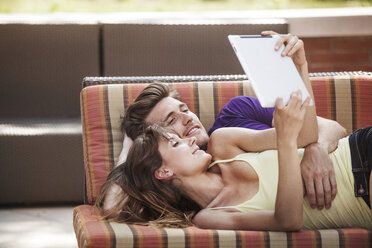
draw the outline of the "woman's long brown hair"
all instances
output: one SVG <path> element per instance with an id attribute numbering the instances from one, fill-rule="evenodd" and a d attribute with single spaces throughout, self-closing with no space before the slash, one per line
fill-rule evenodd
<path id="1" fill-rule="evenodd" d="M 101 211 L 105 219 L 120 222 L 124 222 L 134 224 L 153 225 L 161 227 L 184 227 L 192 225 L 191 220 L 193 216 L 200 208 L 195 202 L 186 196 L 182 195 L 178 189 L 172 185 L 171 181 L 159 180 L 155 178 L 155 171 L 162 166 L 162 159 L 158 149 L 158 144 L 161 139 L 168 139 L 166 132 L 161 128 L 156 126 L 152 126 L 146 129 L 145 133 L 137 138 L 134 142 L 128 154 L 127 161 L 112 170 L 103 186 L 95 204 Z M 122 190 L 115 199 L 116 203 L 110 210 L 103 211 L 103 205 L 104 199 L 110 188 L 114 184 L 118 185 Z"/>

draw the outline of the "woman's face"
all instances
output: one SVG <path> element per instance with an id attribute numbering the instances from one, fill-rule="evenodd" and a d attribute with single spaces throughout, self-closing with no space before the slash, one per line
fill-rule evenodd
<path id="1" fill-rule="evenodd" d="M 161 139 L 159 146 L 159 151 L 161 155 L 163 161 L 162 168 L 168 171 L 171 171 L 173 175 L 179 178 L 182 177 L 193 176 L 198 173 L 206 171 L 211 161 L 211 155 L 207 153 L 200 149 L 196 144 L 196 138 L 194 137 L 187 138 L 181 139 L 175 134 L 169 133 L 170 138 L 169 140 Z"/>

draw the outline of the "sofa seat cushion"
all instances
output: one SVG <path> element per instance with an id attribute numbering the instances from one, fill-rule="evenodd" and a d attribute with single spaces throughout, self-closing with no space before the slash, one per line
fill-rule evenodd
<path id="1" fill-rule="evenodd" d="M 290 232 L 228 231 L 214 230 L 203 230 L 193 227 L 182 229 L 156 228 L 152 227 L 114 223 L 103 220 L 91 205 L 82 205 L 75 208 L 74 213 L 74 227 L 79 247 L 372 247 L 372 230 L 360 229 L 339 229 Z M 122 118 L 127 107 L 147 84 L 153 81 L 162 81 L 162 77 L 147 81 L 134 83 L 120 77 L 116 78 L 103 78 L 101 84 L 97 81 L 92 85 L 85 87 L 81 93 L 81 99 L 84 153 L 88 203 L 92 205 L 109 172 L 117 163 L 123 142 L 123 135 L 120 129 Z M 342 76 L 316 77 L 311 78 L 318 115 L 339 121 L 349 133 L 363 126 L 372 125 L 372 76 L 363 75 L 355 76 Z M 248 81 L 243 79 L 227 80 L 222 77 L 218 80 L 192 80 L 188 82 L 183 80 L 170 82 L 165 80 L 169 85 L 180 93 L 182 99 L 189 107 L 197 115 L 208 130 L 222 108 L 233 96 L 244 95 L 255 96 Z"/>
<path id="2" fill-rule="evenodd" d="M 134 247 L 138 248 L 143 247 L 230 247 L 301 247 L 371 247 L 372 243 L 372 230 L 353 228 L 322 230 L 293 232 L 289 233 L 283 232 L 257 231 L 206 230 L 195 227 L 190 227 L 182 229 L 166 228 L 160 228 L 103 221 L 95 208 L 90 205 L 80 205 L 74 209 L 73 217 L 73 221 L 75 232 L 79 247 Z"/>

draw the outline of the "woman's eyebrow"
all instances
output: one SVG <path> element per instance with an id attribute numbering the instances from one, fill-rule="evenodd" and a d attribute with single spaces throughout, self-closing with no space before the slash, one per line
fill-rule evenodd
<path id="1" fill-rule="evenodd" d="M 175 142 L 176 142 L 175 138 L 173 137 L 169 137 L 168 140 L 168 144 Z"/>
<path id="2" fill-rule="evenodd" d="M 188 106 L 186 104 L 182 102 L 182 103 L 179 104 L 179 108 L 186 107 Z"/>

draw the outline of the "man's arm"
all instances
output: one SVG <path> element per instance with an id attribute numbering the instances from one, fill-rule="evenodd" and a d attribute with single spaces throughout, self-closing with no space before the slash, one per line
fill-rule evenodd
<path id="1" fill-rule="evenodd" d="M 303 178 L 305 190 L 309 200 L 311 207 L 321 209 L 324 207 L 329 208 L 331 207 L 331 203 L 335 197 L 337 192 L 337 186 L 332 162 L 329 157 L 328 154 L 337 148 L 338 142 L 339 139 L 346 136 L 346 131 L 340 124 L 335 121 L 326 119 L 321 117 L 317 117 L 319 132 L 319 141 L 306 146 L 303 158 L 301 162 L 301 173 Z"/>
<path id="2" fill-rule="evenodd" d="M 347 136 L 347 132 L 345 128 L 343 127 L 337 122 L 336 121 L 324 118 L 318 116 L 317 118 L 318 122 L 319 134 L 319 138 L 318 143 L 319 143 L 323 145 L 325 150 L 327 150 L 329 154 L 330 153 L 334 151 L 337 148 L 339 139 L 340 139 Z"/>
<path id="3" fill-rule="evenodd" d="M 316 207 L 320 210 L 326 207 L 327 209 L 331 207 L 331 203 L 335 197 L 337 192 L 337 185 L 334 172 L 333 164 L 328 155 L 328 151 L 332 148 L 331 146 L 338 142 L 339 136 L 331 132 L 329 133 L 326 131 L 330 131 L 328 127 L 322 123 L 322 119 L 318 118 L 317 117 L 319 134 L 318 142 L 315 142 L 309 145 L 305 148 L 304 155 L 301 161 L 301 174 L 303 178 L 304 186 L 304 192 L 307 196 L 311 207 L 316 209 Z M 298 71 L 306 86 L 314 100 L 310 79 L 308 75 L 308 71 L 307 60 L 295 63 Z M 303 55 L 304 59 L 305 55 Z"/>
<path id="4" fill-rule="evenodd" d="M 278 149 L 277 145 L 277 136 L 275 127 L 264 130 L 254 130 L 246 128 L 234 127 L 228 127 L 219 129 L 213 132 L 208 143 L 208 151 L 216 160 L 232 158 L 243 152 L 259 152 L 274 149 Z M 318 140 L 318 128 L 314 108 L 314 106 L 307 106 L 303 119 L 308 121 L 303 124 L 302 128 L 297 136 L 297 140 L 296 144 L 298 149 L 299 148 L 306 146 Z M 221 141 L 223 140 L 224 146 L 220 146 Z M 306 99 L 307 105 L 311 98 Z M 292 94 L 298 94 L 297 92 Z"/>

